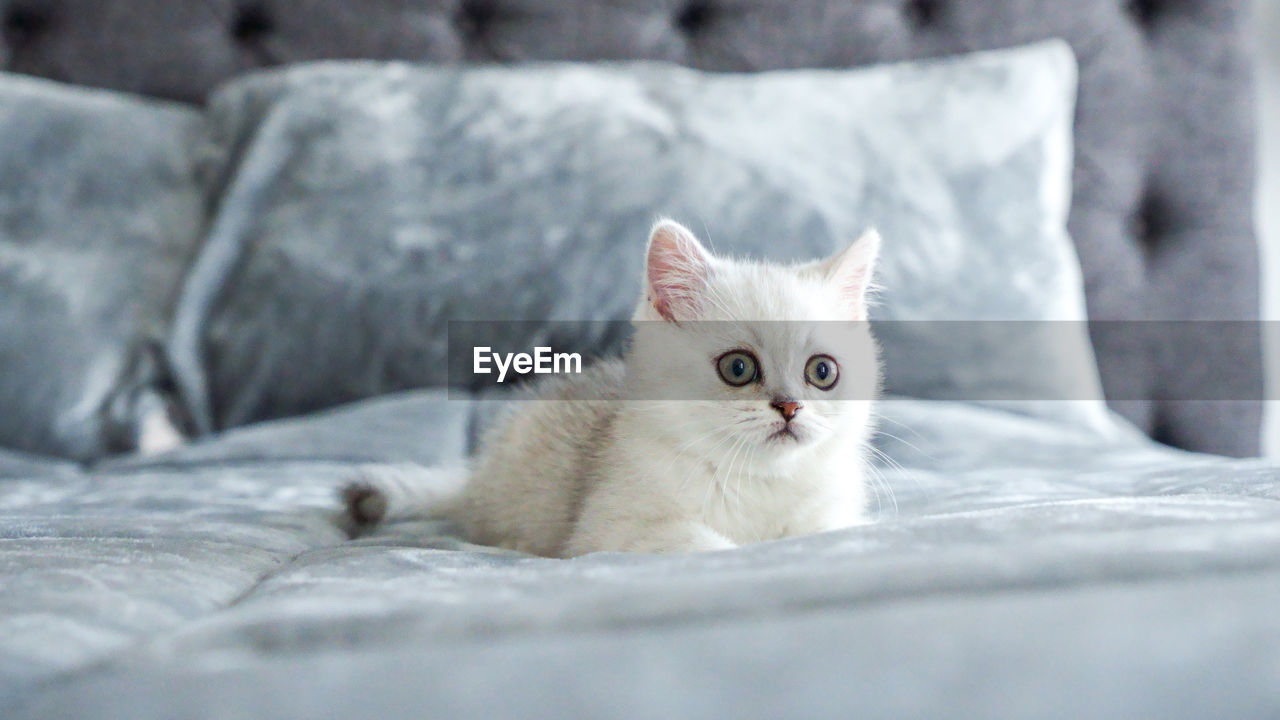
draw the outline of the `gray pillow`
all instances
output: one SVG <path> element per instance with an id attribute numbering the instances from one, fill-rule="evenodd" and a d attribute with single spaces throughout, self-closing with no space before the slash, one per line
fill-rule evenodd
<path id="1" fill-rule="evenodd" d="M 853 70 L 710 74 L 659 64 L 454 68 L 365 63 L 324 63 L 254 76 L 227 86 L 211 101 L 212 157 L 226 157 L 212 175 L 222 205 L 181 310 L 173 349 L 193 401 L 212 427 L 286 415 L 390 390 L 446 383 L 447 323 L 452 320 L 616 320 L 628 317 L 638 296 L 643 242 L 654 217 L 667 213 L 703 233 L 717 251 L 787 260 L 828 255 L 873 225 L 885 236 L 879 319 L 897 321 L 881 329 L 890 391 L 929 397 L 1032 400 L 1101 396 L 1086 331 L 1080 274 L 1065 227 L 1069 198 L 1075 64 L 1068 46 L 1058 41 L 937 61 Z M 1047 339 L 948 332 L 922 320 L 995 320 L 1060 321 Z M 608 323 L 584 324 L 577 337 L 558 339 L 584 353 L 606 353 L 617 340 Z M 541 337 L 507 338 L 507 344 L 530 346 Z M 1094 402 L 1081 417 L 1103 412 Z"/>
<path id="2" fill-rule="evenodd" d="M 204 203 L 192 174 L 191 149 L 202 135 L 201 115 L 192 109 L 10 75 L 0 75 L 0 284 L 0 446 L 87 460 L 111 451 L 132 449 L 144 416 L 172 411 L 165 398 L 162 344 L 174 296 L 195 249 Z"/>

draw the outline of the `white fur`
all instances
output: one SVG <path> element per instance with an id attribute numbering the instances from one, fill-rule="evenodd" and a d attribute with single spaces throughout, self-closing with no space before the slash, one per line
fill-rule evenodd
<path id="1" fill-rule="evenodd" d="M 180 430 L 176 427 L 166 411 L 158 408 L 146 414 L 141 420 L 137 437 L 137 451 L 141 454 L 147 456 L 156 455 L 179 447 L 185 444 L 187 440 Z"/>
<path id="2" fill-rule="evenodd" d="M 666 219 L 654 226 L 647 255 L 646 290 L 633 317 L 637 335 L 623 360 L 603 363 L 576 377 L 559 379 L 540 388 L 534 401 L 521 403 L 489 439 L 458 492 L 427 471 L 374 467 L 365 471 L 365 481 L 385 500 L 386 518 L 425 513 L 455 520 L 471 540 L 558 558 L 598 551 L 681 552 L 727 549 L 741 544 L 846 527 L 865 521 L 866 490 L 864 468 L 873 399 L 880 381 L 876 349 L 865 321 L 866 300 L 880 238 L 871 232 L 832 258 L 795 267 L 711 257 L 686 228 Z M 721 354 L 737 349 L 749 349 L 758 359 L 763 380 L 738 388 L 721 381 L 715 362 Z M 839 365 L 838 383 L 827 392 L 805 382 L 804 366 L 815 353 L 833 356 Z M 770 402 L 786 399 L 803 403 L 789 426 Z M 776 434 L 788 426 L 794 436 Z"/>

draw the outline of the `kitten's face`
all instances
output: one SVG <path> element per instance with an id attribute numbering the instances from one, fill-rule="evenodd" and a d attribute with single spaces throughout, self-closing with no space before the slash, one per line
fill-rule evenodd
<path id="1" fill-rule="evenodd" d="M 865 296 L 879 239 L 869 235 L 833 259 L 800 266 L 749 264 L 711 258 L 684 228 L 666 221 L 655 228 L 649 252 L 649 292 L 636 313 L 636 335 L 627 361 L 631 396 L 659 401 L 650 409 L 695 452 L 716 455 L 759 468 L 784 463 L 834 442 L 862 443 L 866 437 L 872 400 L 879 388 L 878 356 L 866 321 Z"/>

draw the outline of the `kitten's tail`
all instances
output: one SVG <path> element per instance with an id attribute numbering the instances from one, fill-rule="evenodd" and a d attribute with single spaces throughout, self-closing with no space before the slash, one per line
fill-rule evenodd
<path id="1" fill-rule="evenodd" d="M 340 495 L 344 508 L 345 520 L 359 529 L 384 521 L 404 519 L 434 519 L 448 517 L 457 504 L 466 481 L 467 473 L 464 467 L 429 468 L 408 463 L 366 465 L 359 468 L 355 477 L 341 489 Z"/>

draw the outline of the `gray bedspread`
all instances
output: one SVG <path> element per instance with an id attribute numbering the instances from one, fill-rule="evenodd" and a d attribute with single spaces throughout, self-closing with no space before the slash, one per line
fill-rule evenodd
<path id="1" fill-rule="evenodd" d="M 0 717 L 217 718 L 581 717 L 908 717 L 913 716 L 1280 717 L 1280 472 L 1266 462 L 1228 460 L 1165 449 L 1118 424 L 1112 431 L 1082 430 L 975 405 L 901 400 L 885 402 L 874 525 L 703 555 L 660 557 L 602 554 L 564 561 L 535 558 L 466 544 L 441 523 L 400 523 L 350 542 L 335 522 L 334 490 L 355 464 L 373 461 L 453 462 L 468 452 L 482 404 L 419 393 L 382 398 L 304 418 L 248 427 L 156 459 L 123 459 L 85 473 L 30 458 L 0 457 Z"/>

